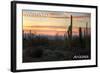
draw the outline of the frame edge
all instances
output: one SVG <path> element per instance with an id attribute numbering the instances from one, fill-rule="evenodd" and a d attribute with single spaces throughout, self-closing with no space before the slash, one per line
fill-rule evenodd
<path id="1" fill-rule="evenodd" d="M 15 72 L 16 70 L 16 3 L 13 1 L 11 1 L 11 72 Z"/>
<path id="2" fill-rule="evenodd" d="M 98 44 L 98 6 L 92 6 L 88 5 L 90 6 L 84 5 L 77 5 L 71 4 L 73 5 L 69 4 L 68 5 L 66 4 L 61 4 L 57 3 L 59 4 L 53 3 L 49 3 L 37 2 L 33 2 L 19 1 L 11 1 L 11 71 L 14 72 L 18 72 L 33 71 L 41 71 L 39 70 L 43 71 L 46 70 L 50 70 L 65 69 L 70 69 L 83 68 L 98 67 L 98 46 L 97 48 Z M 18 3 L 22 3 L 25 4 L 23 3 L 28 4 L 26 3 L 30 4 L 34 4 L 33 3 L 37 4 L 41 4 L 44 5 L 42 4 L 46 5 L 50 5 L 65 6 L 73 6 L 80 7 L 91 8 L 95 8 L 96 10 L 96 31 L 95 29 L 96 33 L 96 65 L 82 66 L 68 67 L 64 67 L 54 68 L 50 68 L 36 69 L 32 69 L 20 70 L 16 70 L 16 48 L 15 50 L 16 46 L 16 4 Z"/>

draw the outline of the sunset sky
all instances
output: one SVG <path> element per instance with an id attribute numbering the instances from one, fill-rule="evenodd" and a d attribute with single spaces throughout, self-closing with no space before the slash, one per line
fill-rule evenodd
<path id="1" fill-rule="evenodd" d="M 92 16 L 88 13 L 83 13 L 67 12 L 58 12 L 54 11 L 56 12 L 52 11 L 35 11 L 23 10 L 23 29 L 25 33 L 28 33 L 30 29 L 32 32 L 32 33 L 45 35 L 54 35 L 58 34 L 60 35 L 64 35 L 64 33 L 68 30 L 68 26 L 69 26 L 71 21 L 70 18 L 72 14 L 73 26 L 73 33 L 77 34 L 78 33 L 78 29 L 79 27 L 86 28 L 86 24 L 88 24 L 88 28 L 90 28 L 91 21 L 90 20 L 90 16 Z"/>

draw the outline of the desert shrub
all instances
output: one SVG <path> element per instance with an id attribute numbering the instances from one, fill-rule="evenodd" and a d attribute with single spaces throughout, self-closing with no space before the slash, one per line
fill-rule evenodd
<path id="1" fill-rule="evenodd" d="M 43 56 L 44 60 L 49 61 L 54 61 L 59 60 L 57 61 L 62 60 L 64 59 L 64 54 L 62 54 L 59 50 L 59 52 L 55 50 L 56 51 L 49 50 L 45 50 Z"/>
<path id="2" fill-rule="evenodd" d="M 35 58 L 39 58 L 42 57 L 43 53 L 43 49 L 39 46 L 40 47 L 32 47 L 28 48 L 23 51 L 23 56 Z"/>

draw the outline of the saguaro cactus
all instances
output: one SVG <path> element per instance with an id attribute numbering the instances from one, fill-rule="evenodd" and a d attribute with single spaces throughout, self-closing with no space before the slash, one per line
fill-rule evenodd
<path id="1" fill-rule="evenodd" d="M 83 28 L 79 27 L 79 35 L 80 47 L 82 47 L 82 42 L 83 44 L 82 37 L 82 29 Z"/>
<path id="2" fill-rule="evenodd" d="M 82 29 L 83 28 L 79 27 L 79 35 L 80 41 L 82 38 Z"/>
<path id="3" fill-rule="evenodd" d="M 68 32 L 67 30 L 68 34 L 68 38 L 72 39 L 72 14 L 71 17 L 71 23 L 68 28 Z"/>
<path id="4" fill-rule="evenodd" d="M 71 17 L 70 21 L 71 20 L 70 26 L 69 24 L 68 28 L 68 32 L 67 30 L 68 36 L 69 43 L 67 44 L 69 44 L 68 47 L 71 48 L 72 36 L 72 23 L 73 25 L 72 18 L 72 14 Z"/>
<path id="5" fill-rule="evenodd" d="M 86 22 L 86 38 L 88 35 L 88 22 Z"/>

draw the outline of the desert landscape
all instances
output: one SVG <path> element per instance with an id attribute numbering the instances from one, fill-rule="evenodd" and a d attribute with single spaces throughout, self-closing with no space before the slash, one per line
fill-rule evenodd
<path id="1" fill-rule="evenodd" d="M 88 13 L 84 13 L 68 12 L 50 11 L 37 11 L 27 10 L 23 10 L 23 31 L 22 29 L 23 36 L 22 34 L 23 42 L 23 58 L 22 58 L 24 63 L 31 62 L 36 62 L 53 61 L 76 60 L 82 60 L 91 59 L 91 40 L 91 25 L 90 21 L 91 15 Z"/>

